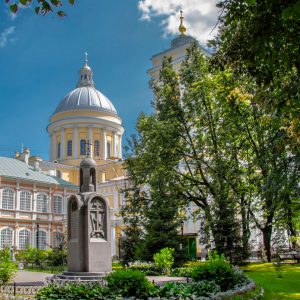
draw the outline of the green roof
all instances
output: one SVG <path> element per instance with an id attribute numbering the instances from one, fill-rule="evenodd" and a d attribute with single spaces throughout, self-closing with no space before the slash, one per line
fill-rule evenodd
<path id="1" fill-rule="evenodd" d="M 78 189 L 78 187 L 69 182 L 55 176 L 47 175 L 41 172 L 37 171 L 31 166 L 22 161 L 12 158 L 0 157 L 0 176 L 16 179 L 29 181 L 42 183 L 59 185 L 73 189 Z"/>

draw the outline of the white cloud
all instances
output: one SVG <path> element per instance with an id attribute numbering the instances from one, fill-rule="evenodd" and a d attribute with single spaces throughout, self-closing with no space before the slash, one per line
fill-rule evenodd
<path id="1" fill-rule="evenodd" d="M 7 44 L 8 43 L 14 40 L 10 36 L 14 33 L 15 29 L 15 26 L 12 26 L 5 29 L 5 30 L 0 33 L 0 48 L 2 48 L 6 46 Z"/>
<path id="2" fill-rule="evenodd" d="M 219 9 L 215 6 L 218 0 L 139 0 L 138 7 L 142 13 L 141 20 L 149 21 L 156 17 L 161 17 L 164 19 L 161 23 L 164 29 L 164 34 L 174 34 L 178 33 L 180 10 L 181 8 L 183 10 L 184 18 L 184 24 L 187 29 L 186 33 L 205 43 L 209 39 L 211 39 L 216 32 L 216 29 L 212 32 L 216 24 L 219 13 Z"/>

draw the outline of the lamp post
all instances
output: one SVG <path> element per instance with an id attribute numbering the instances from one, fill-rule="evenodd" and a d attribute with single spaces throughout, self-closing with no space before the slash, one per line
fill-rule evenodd
<path id="1" fill-rule="evenodd" d="M 178 223 L 180 224 L 181 232 L 181 243 L 179 245 L 180 250 L 183 250 L 183 235 L 184 225 L 184 221 L 182 220 Z"/>
<path id="2" fill-rule="evenodd" d="M 39 230 L 40 226 L 38 222 L 40 219 L 39 217 L 36 217 L 36 227 L 37 231 L 36 236 L 36 246 L 38 250 L 40 249 L 39 240 Z"/>

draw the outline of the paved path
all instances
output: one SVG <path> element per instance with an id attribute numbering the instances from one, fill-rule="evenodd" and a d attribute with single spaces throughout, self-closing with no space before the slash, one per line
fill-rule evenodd
<path id="1" fill-rule="evenodd" d="M 14 279 L 15 283 L 30 283 L 43 282 L 46 277 L 49 276 L 54 275 L 50 273 L 39 272 L 35 272 L 22 270 L 19 270 L 16 275 Z M 152 282 L 156 282 L 177 281 L 186 281 L 186 278 L 181 277 L 177 277 L 157 276 L 147 276 L 148 280 Z"/>
<path id="2" fill-rule="evenodd" d="M 36 272 L 21 270 L 19 270 L 16 275 L 14 279 L 15 282 L 20 283 L 39 282 L 43 282 L 44 279 L 48 276 L 50 276 L 54 274 L 40 272 Z"/>

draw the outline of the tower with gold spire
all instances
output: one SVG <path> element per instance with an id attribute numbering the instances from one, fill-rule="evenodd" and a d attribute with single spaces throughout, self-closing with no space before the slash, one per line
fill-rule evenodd
<path id="1" fill-rule="evenodd" d="M 159 81 L 159 74 L 162 64 L 164 57 L 171 57 L 173 66 L 176 69 L 178 69 L 184 60 L 186 56 L 187 49 L 194 43 L 196 43 L 205 55 L 210 56 L 209 52 L 198 43 L 196 39 L 186 34 L 187 30 L 184 24 L 184 20 L 183 11 L 180 9 L 179 24 L 178 30 L 180 34 L 171 41 L 171 47 L 162 52 L 153 55 L 151 59 L 152 63 L 152 67 L 147 71 L 152 80 Z"/>

